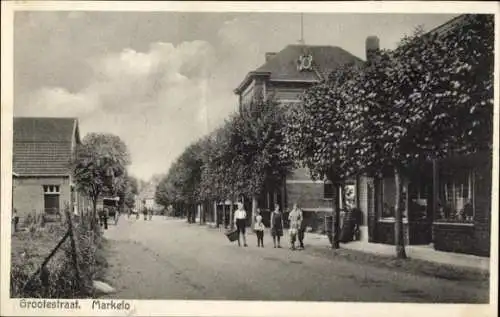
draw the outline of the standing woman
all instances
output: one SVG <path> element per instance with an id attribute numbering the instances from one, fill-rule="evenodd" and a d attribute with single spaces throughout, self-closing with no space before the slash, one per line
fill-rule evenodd
<path id="1" fill-rule="evenodd" d="M 278 204 L 275 204 L 275 210 L 272 212 L 271 217 L 271 232 L 273 239 L 274 248 L 281 248 L 280 240 L 283 235 L 283 227 L 284 229 L 283 220 L 283 216 L 281 212 Z"/>
<path id="2" fill-rule="evenodd" d="M 241 246 L 240 240 L 240 236 L 244 237 L 243 238 L 244 247 L 248 246 L 246 242 L 246 219 L 247 215 L 245 210 L 244 210 L 242 202 L 238 202 L 237 206 L 238 206 L 236 211 L 234 213 L 234 218 L 236 223 L 238 234 L 238 246 Z"/>

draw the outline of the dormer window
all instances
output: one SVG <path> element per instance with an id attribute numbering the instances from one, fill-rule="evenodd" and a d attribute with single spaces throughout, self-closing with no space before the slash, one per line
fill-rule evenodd
<path id="1" fill-rule="evenodd" d="M 298 60 L 297 63 L 298 70 L 301 71 L 311 70 L 312 69 L 312 65 L 313 59 L 312 55 L 308 54 L 309 55 L 301 55 Z"/>

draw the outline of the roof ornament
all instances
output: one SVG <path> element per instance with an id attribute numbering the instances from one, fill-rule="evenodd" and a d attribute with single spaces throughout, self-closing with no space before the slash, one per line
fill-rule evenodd
<path id="1" fill-rule="evenodd" d="M 303 21 L 303 13 L 301 13 L 300 18 L 301 16 L 300 25 L 300 32 L 301 32 L 300 36 L 299 44 L 303 46 L 302 49 L 303 51 L 297 62 L 297 68 L 299 71 L 303 71 L 312 70 L 313 59 L 312 55 L 308 52 L 307 46 L 305 44 L 304 35 L 303 28 L 304 30 Z"/>
<path id="2" fill-rule="evenodd" d="M 300 56 L 297 64 L 299 72 L 300 71 L 312 70 L 312 65 L 313 59 L 312 55 L 308 54 L 304 54 Z"/>

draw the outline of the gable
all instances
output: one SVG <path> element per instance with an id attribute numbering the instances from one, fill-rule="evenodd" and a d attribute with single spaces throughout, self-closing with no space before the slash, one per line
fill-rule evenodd
<path id="1" fill-rule="evenodd" d="M 75 143 L 80 141 L 77 128 L 77 120 L 72 118 L 19 118 L 14 118 L 13 135 L 13 172 L 19 175 L 68 175 L 70 172 L 70 164 Z"/>

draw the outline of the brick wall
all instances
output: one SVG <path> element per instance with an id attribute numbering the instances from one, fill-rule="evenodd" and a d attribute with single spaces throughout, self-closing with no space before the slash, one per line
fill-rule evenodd
<path id="1" fill-rule="evenodd" d="M 444 251 L 457 252 L 482 256 L 490 256 L 490 250 L 491 214 L 491 164 L 487 162 L 486 164 L 478 164 L 476 169 L 475 182 L 475 204 L 474 221 L 472 224 L 448 223 L 434 223 L 433 227 L 434 243 L 435 249 Z"/>
<path id="2" fill-rule="evenodd" d="M 394 221 L 379 221 L 376 226 L 376 230 L 375 235 L 371 242 L 387 244 L 394 245 L 395 243 L 395 225 Z M 404 231 L 405 246 L 409 244 L 409 240 L 408 223 L 403 223 Z"/>
<path id="3" fill-rule="evenodd" d="M 17 211 L 20 218 L 24 218 L 29 213 L 38 213 L 44 211 L 44 194 L 43 185 L 60 185 L 60 209 L 62 210 L 66 203 L 70 203 L 70 194 L 69 177 L 13 177 L 13 206 Z"/>
<path id="4" fill-rule="evenodd" d="M 475 254 L 474 227 L 472 224 L 456 224 L 452 223 L 448 224 L 444 223 L 433 223 L 434 247 L 436 250 L 452 252 Z"/>

